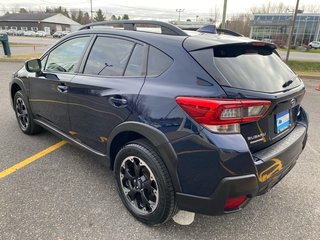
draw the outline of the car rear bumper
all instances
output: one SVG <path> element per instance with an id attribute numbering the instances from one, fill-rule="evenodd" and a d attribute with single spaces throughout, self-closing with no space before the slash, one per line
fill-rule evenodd
<path id="1" fill-rule="evenodd" d="M 291 133 L 278 142 L 267 148 L 253 154 L 257 170 L 257 177 L 259 185 L 259 190 L 258 194 L 260 195 L 268 191 L 275 185 L 292 169 L 305 146 L 307 138 L 307 127 L 301 124 L 298 124 Z"/>
<path id="2" fill-rule="evenodd" d="M 214 192 L 210 196 L 206 197 L 180 193 L 176 194 L 177 203 L 179 209 L 203 214 L 210 215 L 218 215 L 231 212 L 239 211 L 249 202 L 252 197 L 265 193 L 281 180 L 292 168 L 295 164 L 297 159 L 305 146 L 307 138 L 307 119 L 305 124 L 298 124 L 293 131 L 281 140 L 269 147 L 253 154 L 253 159 L 255 163 L 257 171 L 255 174 L 244 175 L 242 176 L 226 177 L 221 180 Z M 247 200 L 236 209 L 232 211 L 225 211 L 224 208 L 228 197 L 235 197 L 243 195 L 247 195 Z"/>
<path id="3" fill-rule="evenodd" d="M 241 176 L 233 177 L 227 177 L 222 180 L 218 186 L 213 194 L 208 197 L 204 197 L 186 194 L 180 193 L 176 193 L 177 204 L 179 209 L 199 213 L 209 215 L 218 215 L 226 213 L 224 209 L 225 204 L 228 197 L 243 195 L 254 196 L 258 193 L 258 182 L 255 174 L 250 175 Z M 246 202 L 242 204 L 238 210 L 239 210 L 248 202 L 249 198 Z"/>

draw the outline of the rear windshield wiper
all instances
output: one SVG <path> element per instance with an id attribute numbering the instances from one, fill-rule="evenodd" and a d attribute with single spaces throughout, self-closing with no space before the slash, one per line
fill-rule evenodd
<path id="1" fill-rule="evenodd" d="M 284 88 L 285 88 L 292 84 L 293 82 L 293 80 L 290 80 L 286 82 L 281 86 Z"/>
<path id="2" fill-rule="evenodd" d="M 295 76 L 293 77 L 282 85 L 283 88 L 285 88 L 292 84 L 297 77 L 298 76 Z"/>

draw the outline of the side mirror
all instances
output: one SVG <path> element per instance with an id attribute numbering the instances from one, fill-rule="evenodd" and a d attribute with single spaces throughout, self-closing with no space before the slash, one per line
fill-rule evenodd
<path id="1" fill-rule="evenodd" d="M 25 62 L 25 67 L 27 71 L 33 73 L 31 72 L 37 73 L 41 72 L 41 68 L 42 68 L 40 59 L 32 59 Z"/>

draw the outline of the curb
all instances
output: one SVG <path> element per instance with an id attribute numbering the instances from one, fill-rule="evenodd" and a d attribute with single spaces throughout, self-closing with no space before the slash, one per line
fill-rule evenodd
<path id="1" fill-rule="evenodd" d="M 316 80 L 320 80 L 320 75 L 315 75 L 301 74 L 302 75 L 298 74 L 299 77 L 303 79 Z"/>
<path id="2" fill-rule="evenodd" d="M 22 59 L 8 58 L 0 58 L 0 62 L 24 62 L 28 60 L 29 59 Z"/>

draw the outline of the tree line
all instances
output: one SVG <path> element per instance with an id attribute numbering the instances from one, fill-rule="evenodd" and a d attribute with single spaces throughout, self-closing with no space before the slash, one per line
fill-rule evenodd
<path id="1" fill-rule="evenodd" d="M 83 25 L 89 23 L 93 21 L 99 21 L 114 20 L 112 21 L 119 20 L 129 20 L 129 15 L 127 14 L 123 14 L 123 16 L 120 16 L 112 15 L 108 20 L 105 14 L 103 13 L 102 9 L 98 9 L 98 11 L 94 12 L 94 13 L 91 20 L 89 12 L 80 10 L 82 9 L 75 10 L 73 9 L 68 11 L 67 9 L 62 7 L 63 6 L 60 6 L 55 8 L 53 7 L 48 7 L 43 11 L 38 11 L 36 12 L 51 13 L 60 13 L 73 20 Z M 35 11 L 28 11 L 28 10 L 24 8 L 20 8 L 18 12 L 21 13 L 35 13 Z M 9 12 L 5 13 L 9 15 Z"/>

